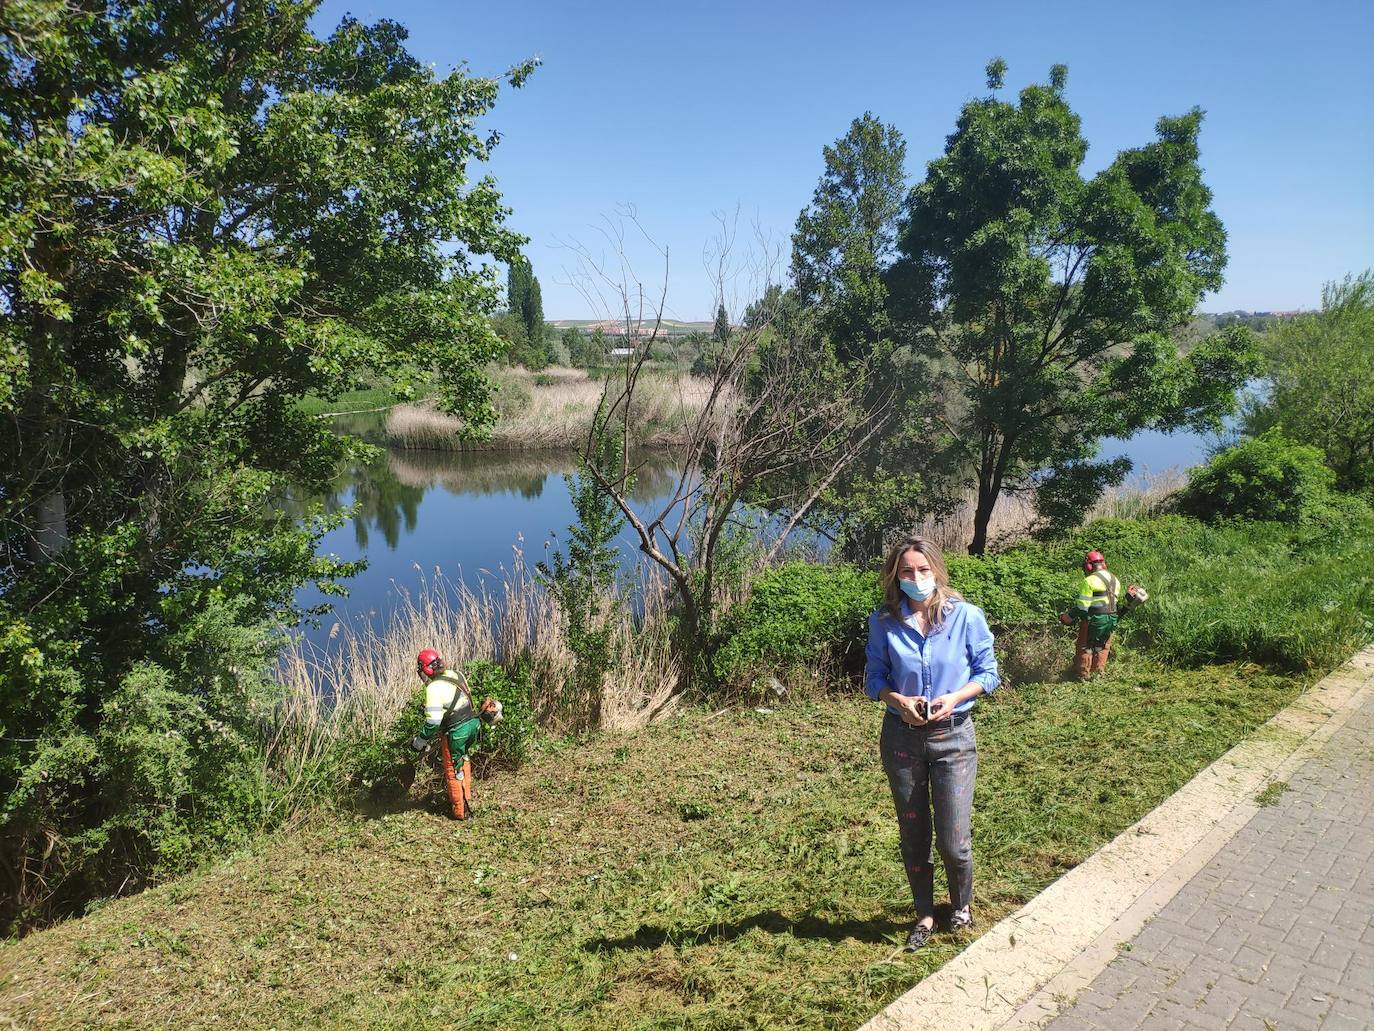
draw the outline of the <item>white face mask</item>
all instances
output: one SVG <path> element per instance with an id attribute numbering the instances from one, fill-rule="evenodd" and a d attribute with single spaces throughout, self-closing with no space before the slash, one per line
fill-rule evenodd
<path id="1" fill-rule="evenodd" d="M 935 577 L 930 574 L 918 577 L 913 581 L 904 579 L 899 581 L 899 587 L 908 597 L 914 600 L 925 600 L 934 592 L 936 585 Z"/>

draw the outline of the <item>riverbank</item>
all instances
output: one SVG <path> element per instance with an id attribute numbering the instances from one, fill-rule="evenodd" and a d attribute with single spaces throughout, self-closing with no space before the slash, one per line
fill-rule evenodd
<path id="1" fill-rule="evenodd" d="M 501 452 L 579 450 L 585 445 L 592 419 L 608 387 L 614 393 L 617 369 L 590 370 L 552 367 L 534 374 L 520 367 L 491 369 L 498 418 L 485 441 L 462 438 L 463 421 L 436 410 L 429 401 L 398 402 L 385 387 L 356 391 L 333 401 L 313 399 L 301 407 L 308 414 L 335 419 L 342 430 L 397 449 L 468 452 L 489 451 Z M 649 368 L 642 372 L 631 414 L 631 426 L 635 447 L 666 448 L 683 445 L 709 398 L 710 382 L 678 370 Z"/>
<path id="2" fill-rule="evenodd" d="M 896 855 L 896 828 L 876 754 L 877 708 L 850 695 L 763 712 L 690 712 L 627 735 L 604 734 L 574 748 L 552 741 L 527 768 L 478 783 L 479 817 L 462 826 L 412 804 L 368 816 L 338 815 L 267 843 L 259 855 L 243 856 L 0 948 L 0 1014 L 25 1024 L 401 1026 L 619 1028 L 658 1026 L 852 1027 L 974 940 L 944 935 L 916 956 L 897 951 L 909 921 L 909 902 Z M 1025 684 L 984 703 L 977 722 L 981 756 L 975 834 L 980 927 L 1009 912 L 1149 809 L 1282 706 L 1307 680 L 1236 665 L 1170 672 L 1138 657 L 1095 684 Z"/>

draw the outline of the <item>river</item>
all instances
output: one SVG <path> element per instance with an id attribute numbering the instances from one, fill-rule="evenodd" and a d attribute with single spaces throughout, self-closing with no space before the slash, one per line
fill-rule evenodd
<path id="1" fill-rule="evenodd" d="M 305 628 L 306 638 L 326 647 L 335 623 L 364 619 L 380 629 L 403 593 L 416 594 L 424 579 L 437 573 L 475 588 L 484 581 L 493 583 L 511 568 L 519 548 L 528 567 L 546 557 L 546 546 L 575 519 L 565 475 L 575 469 L 576 455 L 551 452 L 479 453 L 391 450 L 377 462 L 346 471 L 324 503 L 331 509 L 357 505 L 356 515 L 321 540 L 321 552 L 349 560 L 365 558 L 369 566 L 349 583 L 349 598 L 335 601 L 335 611 L 317 628 Z M 1126 440 L 1104 440 L 1101 457 L 1129 456 L 1136 463 L 1132 478 L 1138 482 L 1152 473 L 1187 468 L 1204 460 L 1215 438 L 1194 434 L 1145 432 Z M 633 503 L 640 513 L 653 510 L 671 495 L 680 469 L 667 456 L 647 456 L 637 481 Z M 628 527 L 621 536 L 624 569 L 629 573 L 638 556 L 636 541 Z M 307 606 L 323 600 L 317 592 L 306 588 L 299 598 Z"/>

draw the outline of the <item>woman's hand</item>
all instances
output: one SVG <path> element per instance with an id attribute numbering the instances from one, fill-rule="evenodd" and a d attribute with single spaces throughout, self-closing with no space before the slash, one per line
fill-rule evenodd
<path id="1" fill-rule="evenodd" d="M 903 721 L 909 725 L 920 726 L 928 722 L 920 709 L 916 698 L 902 695 L 888 689 L 881 696 L 886 703 L 896 710 Z"/>
<path id="2" fill-rule="evenodd" d="M 929 717 L 931 721 L 941 721 L 948 718 L 959 701 L 953 693 L 942 695 L 932 698 L 929 704 Z"/>

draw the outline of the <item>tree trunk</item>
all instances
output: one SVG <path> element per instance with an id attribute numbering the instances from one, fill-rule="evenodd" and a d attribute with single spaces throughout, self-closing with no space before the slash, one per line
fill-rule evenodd
<path id="1" fill-rule="evenodd" d="M 34 528 L 31 538 L 33 560 L 39 563 L 48 561 L 60 554 L 67 546 L 69 541 L 65 495 L 58 489 L 39 501 L 34 508 Z"/>
<path id="2" fill-rule="evenodd" d="M 980 479 L 979 490 L 974 519 L 973 536 L 968 550 L 970 555 L 983 556 L 987 546 L 987 530 L 996 501 L 998 492 L 991 484 L 984 482 Z"/>

